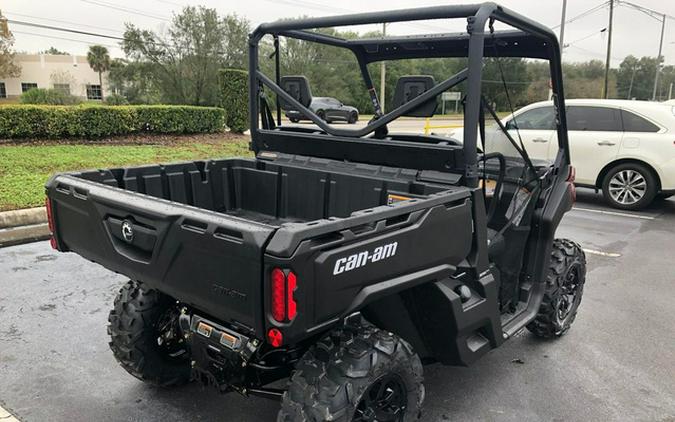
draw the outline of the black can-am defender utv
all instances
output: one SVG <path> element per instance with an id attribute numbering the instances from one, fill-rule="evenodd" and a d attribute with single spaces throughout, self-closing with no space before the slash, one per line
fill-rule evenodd
<path id="1" fill-rule="evenodd" d="M 256 159 L 225 159 L 59 174 L 46 184 L 53 246 L 61 251 L 72 251 L 130 278 L 117 297 L 109 319 L 110 346 L 116 358 L 129 373 L 152 384 L 171 387 L 197 378 L 222 390 L 281 399 L 280 421 L 407 421 L 419 418 L 423 401 L 422 362 L 468 365 L 525 327 L 539 337 L 563 336 L 576 316 L 585 278 L 585 255 L 576 243 L 553 238 L 558 224 L 574 200 L 574 169 L 570 166 L 558 40 L 549 29 L 495 4 L 435 7 L 261 24 L 249 38 L 251 143 Z M 554 163 L 530 160 L 516 131 L 504 129 L 481 89 L 483 64 L 511 57 L 549 60 L 559 149 Z M 307 78 L 280 74 L 279 55 L 283 53 L 283 37 L 348 49 L 355 56 L 376 115 L 365 127 L 351 130 L 329 125 L 310 110 L 311 92 Z M 404 76 L 397 81 L 393 110 L 383 115 L 367 64 L 384 60 L 468 57 L 468 67 L 438 84 L 429 76 Z M 389 133 L 386 125 L 402 116 L 426 117 L 434 113 L 438 94 L 464 83 L 464 142 L 445 137 Z M 321 33 L 317 28 L 448 18 L 466 18 L 466 33 L 348 40 Z M 271 79 L 260 70 L 259 47 L 264 36 L 276 50 L 276 75 Z M 316 126 L 281 125 L 281 109 L 300 111 Z M 287 391 L 268 387 L 270 383 L 289 377 Z M 514 28 L 494 32 L 495 21 Z M 485 120 L 494 121 L 488 138 Z M 268 101 L 275 98 L 276 118 Z"/>

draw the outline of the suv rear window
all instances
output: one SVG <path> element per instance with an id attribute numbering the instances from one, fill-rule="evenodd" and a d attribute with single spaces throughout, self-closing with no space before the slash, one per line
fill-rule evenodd
<path id="1" fill-rule="evenodd" d="M 603 107 L 579 106 L 569 106 L 567 113 L 568 130 L 573 131 L 623 131 L 618 109 Z"/>
<path id="2" fill-rule="evenodd" d="M 650 132 L 654 133 L 659 131 L 661 129 L 659 127 L 645 119 L 631 112 L 625 110 L 621 110 L 621 114 L 623 122 L 624 131 L 631 132 Z"/>

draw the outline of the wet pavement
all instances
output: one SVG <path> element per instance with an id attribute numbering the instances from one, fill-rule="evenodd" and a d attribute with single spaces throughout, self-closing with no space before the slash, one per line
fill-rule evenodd
<path id="1" fill-rule="evenodd" d="M 556 341 L 541 341 L 524 331 L 467 369 L 433 365 L 425 368 L 426 390 L 424 421 L 675 421 L 675 272 L 672 265 L 675 246 L 675 200 L 662 201 L 643 213 L 616 213 L 602 204 L 601 198 L 589 191 L 581 191 L 576 208 L 566 216 L 557 236 L 572 238 L 588 250 L 588 278 L 578 318 L 567 335 Z M 16 414 L 23 421 L 76 422 L 83 421 L 274 421 L 279 404 L 259 398 L 245 398 L 236 394 L 220 395 L 195 383 L 175 390 L 152 389 L 129 375 L 115 362 L 107 344 L 107 315 L 115 294 L 126 279 L 72 254 L 59 254 L 50 249 L 48 241 L 0 249 L 0 406 Z"/>

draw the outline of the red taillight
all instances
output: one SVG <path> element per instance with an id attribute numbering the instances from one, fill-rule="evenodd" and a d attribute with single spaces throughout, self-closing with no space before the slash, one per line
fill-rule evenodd
<path id="1" fill-rule="evenodd" d="M 285 295 L 286 297 L 285 288 L 286 276 L 282 270 L 276 267 L 271 274 L 271 311 L 274 319 L 279 322 L 283 322 L 285 319 L 286 312 Z"/>
<path id="2" fill-rule="evenodd" d="M 276 348 L 281 346 L 283 342 L 283 336 L 281 332 L 277 329 L 273 328 L 268 331 L 267 335 L 267 339 L 270 345 Z"/>
<path id="3" fill-rule="evenodd" d="M 50 246 L 57 251 L 58 247 L 54 235 L 55 227 L 53 215 L 52 204 L 50 199 L 46 197 L 45 203 L 47 215 L 48 225 L 49 230 L 51 234 L 50 241 Z"/>
<path id="4" fill-rule="evenodd" d="M 294 298 L 293 294 L 297 286 L 297 277 L 292 271 L 288 273 L 287 280 L 287 316 L 289 320 L 294 319 L 297 314 L 297 304 Z"/>
<path id="5" fill-rule="evenodd" d="M 569 182 L 569 188 L 572 201 L 572 202 L 576 202 L 576 187 L 574 183 L 575 181 L 576 175 L 576 171 L 575 167 L 570 165 L 569 167 L 569 171 L 568 176 L 566 181 Z"/>
<path id="6" fill-rule="evenodd" d="M 285 322 L 294 319 L 297 314 L 297 304 L 293 295 L 297 285 L 297 276 L 291 271 L 286 272 L 279 268 L 274 268 L 271 273 L 271 313 L 275 321 L 280 322 Z"/>
<path id="7" fill-rule="evenodd" d="M 54 222 L 53 217 L 51 200 L 48 198 L 46 198 L 45 202 L 47 215 L 48 225 L 50 232 L 53 233 L 54 231 Z"/>
<path id="8" fill-rule="evenodd" d="M 571 183 L 575 182 L 576 175 L 576 171 L 575 167 L 570 165 L 569 167 L 569 171 L 568 176 L 566 181 Z"/>

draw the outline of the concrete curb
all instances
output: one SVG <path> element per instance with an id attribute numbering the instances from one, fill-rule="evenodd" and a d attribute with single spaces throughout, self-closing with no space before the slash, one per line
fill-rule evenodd
<path id="1" fill-rule="evenodd" d="M 50 235 L 47 222 L 46 209 L 42 207 L 27 209 L 13 211 L 0 212 L 0 247 L 15 245 L 47 239 Z"/>

